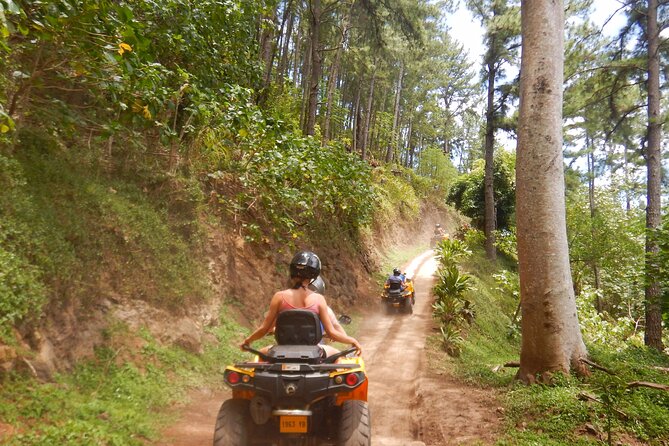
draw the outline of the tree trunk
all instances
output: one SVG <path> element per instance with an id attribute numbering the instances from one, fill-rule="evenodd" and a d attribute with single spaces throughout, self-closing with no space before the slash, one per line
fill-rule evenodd
<path id="1" fill-rule="evenodd" d="M 495 235 L 496 223 L 496 210 L 494 194 L 494 135 L 495 131 L 494 114 L 494 94 L 496 70 L 494 57 L 492 57 L 492 48 L 494 48 L 494 36 L 492 36 L 489 59 L 487 63 L 488 75 L 487 107 L 486 112 L 485 155 L 484 186 L 484 223 L 485 245 L 486 257 L 492 261 L 496 261 Z"/>
<path id="2" fill-rule="evenodd" d="M 400 61 L 400 69 L 398 77 L 395 95 L 393 125 L 391 135 L 391 143 L 387 149 L 385 159 L 386 163 L 390 163 L 392 160 L 394 148 L 399 144 L 399 137 L 398 133 L 400 113 L 400 104 L 401 94 L 404 72 L 404 65 L 402 61 Z"/>
<path id="3" fill-rule="evenodd" d="M 587 156 L 588 178 L 588 191 L 591 231 L 591 238 L 592 246 L 596 246 L 597 240 L 596 242 L 597 235 L 595 229 L 595 218 L 597 213 L 595 199 L 595 175 L 594 170 L 595 166 L 594 153 L 594 146 L 590 137 L 586 134 L 586 144 L 588 151 Z M 593 257 L 590 262 L 594 278 L 594 288 L 598 291 L 601 289 L 601 283 L 598 259 Z M 596 292 L 596 297 L 595 306 L 598 313 L 602 313 L 602 305 L 600 293 Z"/>
<path id="4" fill-rule="evenodd" d="M 518 379 L 531 384 L 537 379 L 550 380 L 551 373 L 575 371 L 587 374 L 587 369 L 579 360 L 587 355 L 581 335 L 571 277 L 566 228 L 562 147 L 563 49 L 564 10 L 562 0 L 523 0 L 521 5 L 522 50 L 517 158 L 517 230 L 522 315 L 522 344 Z"/>
<path id="5" fill-rule="evenodd" d="M 370 83 L 370 88 L 367 103 L 365 122 L 361 143 L 362 145 L 362 159 L 366 159 L 366 155 L 368 144 L 369 127 L 370 127 L 372 112 L 373 100 L 375 84 L 376 76 L 376 66 L 375 66 L 372 73 L 372 77 Z"/>
<path id="6" fill-rule="evenodd" d="M 648 5 L 647 28 L 648 50 L 648 127 L 647 150 L 647 189 L 646 230 L 646 279 L 645 296 L 646 310 L 645 345 L 658 350 L 663 351 L 662 332 L 662 319 L 661 302 L 662 292 L 658 278 L 659 267 L 657 256 L 659 249 L 656 233 L 661 224 L 661 130 L 660 97 L 659 34 L 657 19 L 658 0 L 649 0 Z"/>
<path id="7" fill-rule="evenodd" d="M 298 87 L 303 79 L 307 74 L 304 69 L 308 67 L 307 62 L 308 58 L 308 54 L 306 50 L 303 58 L 305 62 L 301 65 L 303 69 L 302 76 L 300 77 L 299 69 L 300 65 L 300 48 L 304 46 L 303 42 L 302 30 L 302 26 L 300 24 L 301 19 L 298 18 L 298 23 L 296 36 L 294 40 L 293 68 L 293 79 L 294 87 Z M 295 14 L 297 15 L 297 11 Z"/>
<path id="8" fill-rule="evenodd" d="M 277 45 L 275 45 L 275 28 L 277 20 L 277 11 L 275 8 L 270 15 L 266 15 L 262 17 L 261 27 L 260 48 L 260 56 L 263 67 L 263 84 L 258 96 L 258 104 L 262 105 L 266 101 L 271 83 L 271 76 Z"/>
<path id="9" fill-rule="evenodd" d="M 407 150 L 405 162 L 405 167 L 409 168 L 412 164 L 413 160 L 413 147 L 411 143 L 412 139 L 413 125 L 413 119 L 411 116 L 409 119 L 408 136 L 407 141 Z"/>
<path id="10" fill-rule="evenodd" d="M 290 44 L 295 16 L 292 6 L 293 4 L 293 0 L 288 0 L 285 13 L 288 21 L 283 37 L 281 53 L 281 56 L 277 70 L 277 83 L 280 93 L 283 89 L 283 86 L 288 66 L 288 59 Z"/>
<path id="11" fill-rule="evenodd" d="M 331 138 L 331 120 L 333 104 L 333 98 L 340 67 L 341 59 L 349 28 L 349 21 L 353 6 L 353 3 L 343 19 L 341 24 L 342 32 L 328 78 L 326 98 L 326 111 L 323 126 L 323 144 L 326 144 Z"/>
<path id="12" fill-rule="evenodd" d="M 352 133 L 353 146 L 352 151 L 357 154 L 358 148 L 358 143 L 359 139 L 358 137 L 359 133 L 360 107 L 361 93 L 361 89 L 359 85 L 356 92 L 356 97 L 355 101 L 354 110 Z"/>
<path id="13" fill-rule="evenodd" d="M 304 135 L 314 135 L 318 102 L 319 85 L 322 69 L 322 60 L 320 50 L 321 5 L 321 0 L 310 0 L 309 14 L 311 51 L 311 56 L 310 73 L 308 85 L 308 97 L 306 111 L 304 131 Z"/>

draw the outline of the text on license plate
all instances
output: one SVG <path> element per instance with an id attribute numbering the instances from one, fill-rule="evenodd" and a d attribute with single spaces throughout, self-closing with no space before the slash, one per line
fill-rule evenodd
<path id="1" fill-rule="evenodd" d="M 280 433 L 307 433 L 307 416 L 280 416 Z"/>

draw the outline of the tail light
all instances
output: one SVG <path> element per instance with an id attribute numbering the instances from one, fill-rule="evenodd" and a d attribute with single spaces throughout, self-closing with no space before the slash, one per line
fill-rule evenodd
<path id="1" fill-rule="evenodd" d="M 237 384 L 241 381 L 241 377 L 239 373 L 234 371 L 232 371 L 227 374 L 226 378 L 229 384 L 233 384 L 231 385 Z"/>
<path id="2" fill-rule="evenodd" d="M 345 379 L 347 385 L 351 386 L 355 386 L 358 383 L 359 379 L 358 375 L 354 373 L 350 373 L 352 374 L 348 374 Z"/>
<path id="3" fill-rule="evenodd" d="M 335 384 L 341 384 L 345 382 L 345 384 L 352 387 L 353 386 L 357 385 L 359 383 L 360 379 L 357 373 L 349 373 L 351 374 L 344 375 L 340 375 L 336 376 L 334 380 Z"/>

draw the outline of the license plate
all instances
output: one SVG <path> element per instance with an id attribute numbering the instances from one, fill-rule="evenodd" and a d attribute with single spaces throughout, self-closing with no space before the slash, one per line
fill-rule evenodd
<path id="1" fill-rule="evenodd" d="M 283 364 L 282 365 L 282 371 L 300 371 L 301 367 L 300 364 L 295 364 L 285 363 Z"/>
<path id="2" fill-rule="evenodd" d="M 280 416 L 280 433 L 307 433 L 307 416 Z"/>
<path id="3" fill-rule="evenodd" d="M 393 307 L 399 307 L 400 305 L 400 303 L 393 303 Z"/>

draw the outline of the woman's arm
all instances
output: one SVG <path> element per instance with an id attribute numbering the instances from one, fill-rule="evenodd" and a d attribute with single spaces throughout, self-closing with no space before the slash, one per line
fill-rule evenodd
<path id="1" fill-rule="evenodd" d="M 362 353 L 362 348 L 356 339 L 336 329 L 333 324 L 329 316 L 327 304 L 323 296 L 321 301 L 318 306 L 319 310 L 319 316 L 327 334 L 334 340 L 339 342 L 351 344 L 357 348 L 358 355 Z"/>
<path id="2" fill-rule="evenodd" d="M 276 293 L 272 298 L 269 310 L 266 315 L 264 320 L 260 326 L 250 335 L 244 340 L 241 346 L 249 345 L 256 340 L 261 338 L 266 335 L 275 324 L 278 311 L 280 305 L 281 299 L 280 293 Z"/>

